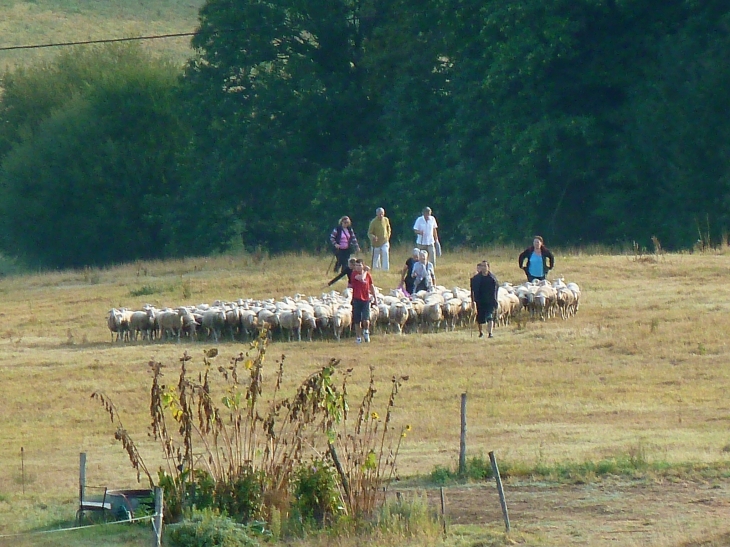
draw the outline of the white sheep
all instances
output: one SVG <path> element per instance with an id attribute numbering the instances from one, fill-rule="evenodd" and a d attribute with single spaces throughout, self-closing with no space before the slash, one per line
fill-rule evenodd
<path id="1" fill-rule="evenodd" d="M 437 301 L 433 301 L 424 305 L 421 317 L 423 323 L 428 326 L 430 332 L 437 331 L 440 327 L 443 316 L 441 305 L 441 303 Z"/>
<path id="2" fill-rule="evenodd" d="M 317 322 L 315 317 L 313 313 L 306 309 L 302 309 L 302 315 L 301 332 L 306 333 L 308 341 L 312 341 L 313 332 L 317 329 Z"/>
<path id="3" fill-rule="evenodd" d="M 286 331 L 288 337 L 288 341 L 291 342 L 293 332 L 296 332 L 298 341 L 301 342 L 302 313 L 302 309 L 296 309 L 292 311 L 286 311 L 278 313 L 278 321 L 282 330 Z"/>
<path id="4" fill-rule="evenodd" d="M 397 331 L 402 336 L 404 327 L 405 327 L 409 317 L 409 313 L 407 305 L 402 302 L 398 301 L 391 304 L 388 314 L 389 318 L 389 326 L 394 327 Z"/>
<path id="5" fill-rule="evenodd" d="M 209 338 L 212 335 L 216 343 L 218 343 L 223 330 L 226 325 L 226 313 L 222 308 L 216 307 L 212 307 L 204 311 L 202 315 L 202 327 L 206 329 Z"/>
<path id="6" fill-rule="evenodd" d="M 352 306 L 345 304 L 337 308 L 333 317 L 333 327 L 334 335 L 337 341 L 340 341 L 342 335 L 345 331 L 350 329 L 352 325 Z"/>
<path id="7" fill-rule="evenodd" d="M 129 319 L 129 328 L 133 341 L 137 340 L 138 333 L 142 334 L 143 339 L 151 340 L 155 326 L 155 311 L 153 307 L 148 307 L 144 310 L 136 311 L 132 313 Z"/>
<path id="8" fill-rule="evenodd" d="M 166 309 L 161 311 L 157 315 L 157 324 L 159 325 L 161 338 L 165 339 L 169 337 L 176 337 L 179 344 L 183 323 L 181 314 L 176 310 Z"/>
<path id="9" fill-rule="evenodd" d="M 575 283 L 571 282 L 566 285 L 566 288 L 572 291 L 575 298 L 573 306 L 573 314 L 577 313 L 579 306 L 581 295 L 581 290 L 579 286 Z"/>
<path id="10" fill-rule="evenodd" d="M 116 341 L 124 340 L 124 333 L 125 329 L 124 322 L 125 316 L 123 310 L 119 310 L 113 307 L 107 314 L 107 325 L 111 334 L 111 342 L 114 343 L 116 334 Z"/>

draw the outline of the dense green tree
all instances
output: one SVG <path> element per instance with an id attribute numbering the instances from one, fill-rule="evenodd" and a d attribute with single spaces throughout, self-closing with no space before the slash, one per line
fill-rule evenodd
<path id="1" fill-rule="evenodd" d="M 358 195 L 359 188 L 328 187 L 319 171 L 346 167 L 350 152 L 373 131 L 373 104 L 363 83 L 362 55 L 368 27 L 367 18 L 372 6 L 347 0 L 243 1 L 210 0 L 201 10 L 201 27 L 192 44 L 201 52 L 187 70 L 192 112 L 197 112 L 200 153 L 196 164 L 200 173 L 212 173 L 211 193 L 217 197 L 220 213 L 236 215 L 246 244 L 266 246 L 273 250 L 303 246 L 310 247 L 324 241 L 323 227 L 335 220 L 322 220 L 320 203 L 346 205 L 348 195 Z M 215 151 L 211 153 L 210 143 L 215 143 Z M 344 207 L 333 216 L 345 213 Z"/>
<path id="2" fill-rule="evenodd" d="M 33 264 L 58 267 L 92 265 L 168 255 L 181 250 L 175 247 L 175 232 L 179 230 L 177 213 L 183 180 L 178 167 L 178 153 L 188 146 L 188 131 L 177 113 L 176 98 L 178 72 L 174 67 L 150 59 L 136 48 L 105 48 L 74 57 L 70 54 L 63 55 L 57 64 L 13 74 L 6 81 L 6 94 L 3 99 L 8 150 L 2 159 L 0 209 L 3 252 L 21 257 Z M 59 86 L 59 96 L 33 90 L 54 81 L 68 81 L 67 87 Z M 79 73 L 87 73 L 85 78 L 76 80 Z"/>
<path id="3" fill-rule="evenodd" d="M 710 3 L 684 14 L 671 33 L 658 35 L 652 57 L 643 62 L 644 76 L 633 88 L 625 125 L 625 137 L 621 144 L 616 168 L 607 177 L 608 183 L 600 197 L 598 212 L 606 221 L 606 235 L 613 240 L 639 239 L 644 243 L 653 234 L 668 248 L 688 248 L 700 238 L 705 243 L 722 241 L 730 225 L 730 155 L 727 142 L 730 137 L 730 126 L 726 112 L 730 94 L 730 69 L 724 60 L 730 47 L 730 15 L 727 8 Z"/>
<path id="4" fill-rule="evenodd" d="M 445 242 L 478 246 L 492 242 L 523 242 L 539 232 L 552 244 L 648 242 L 655 234 L 667 248 L 690 247 L 698 237 L 718 241 L 730 225 L 730 122 L 725 114 L 729 91 L 730 7 L 719 1 L 675 0 L 659 3 L 648 0 L 418 0 L 209 0 L 200 11 L 200 28 L 192 42 L 197 53 L 187 66 L 178 90 L 175 70 L 120 49 L 64 56 L 52 64 L 4 76 L 0 110 L 1 212 L 5 217 L 3 249 L 42 263 L 78 265 L 144 257 L 202 253 L 227 247 L 234 236 L 273 251 L 322 247 L 338 216 L 350 214 L 361 236 L 377 205 L 387 208 L 397 239 L 412 240 L 412 222 L 426 203 L 435 209 Z M 114 219 L 116 247 L 99 219 Z M 82 234 L 77 244 L 58 245 L 64 233 Z"/>

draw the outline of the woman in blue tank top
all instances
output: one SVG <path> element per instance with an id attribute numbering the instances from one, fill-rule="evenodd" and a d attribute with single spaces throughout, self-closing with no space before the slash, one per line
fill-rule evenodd
<path id="1" fill-rule="evenodd" d="M 542 236 L 534 236 L 533 245 L 529 247 L 519 255 L 518 262 L 521 269 L 525 271 L 528 281 L 539 280 L 544 280 L 549 272 L 554 266 L 554 256 L 544 244 Z"/>

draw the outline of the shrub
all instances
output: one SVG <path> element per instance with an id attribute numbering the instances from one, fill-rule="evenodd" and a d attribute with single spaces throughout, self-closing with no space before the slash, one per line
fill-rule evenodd
<path id="1" fill-rule="evenodd" d="M 235 522 L 226 516 L 222 516 L 209 509 L 194 511 L 189 518 L 181 523 L 168 526 L 168 544 L 175 547 L 257 547 L 260 542 L 249 536 L 253 535 L 251 528 Z"/>
<path id="2" fill-rule="evenodd" d="M 133 297 L 153 295 L 159 291 L 158 289 L 150 285 L 145 285 L 137 289 L 131 289 L 129 294 Z"/>
<path id="3" fill-rule="evenodd" d="M 303 524 L 313 523 L 321 526 L 343 511 L 342 499 L 339 493 L 336 471 L 328 462 L 320 459 L 314 459 L 311 463 L 303 465 L 296 471 L 293 488 L 294 502 L 292 507 Z"/>

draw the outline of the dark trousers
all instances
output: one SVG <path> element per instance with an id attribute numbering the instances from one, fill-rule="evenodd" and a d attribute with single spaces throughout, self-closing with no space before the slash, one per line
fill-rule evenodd
<path id="1" fill-rule="evenodd" d="M 336 258 L 336 262 L 334 268 L 335 273 L 339 271 L 343 268 L 348 264 L 349 257 L 351 256 L 351 251 L 348 247 L 347 249 L 336 249 L 335 252 Z"/>

